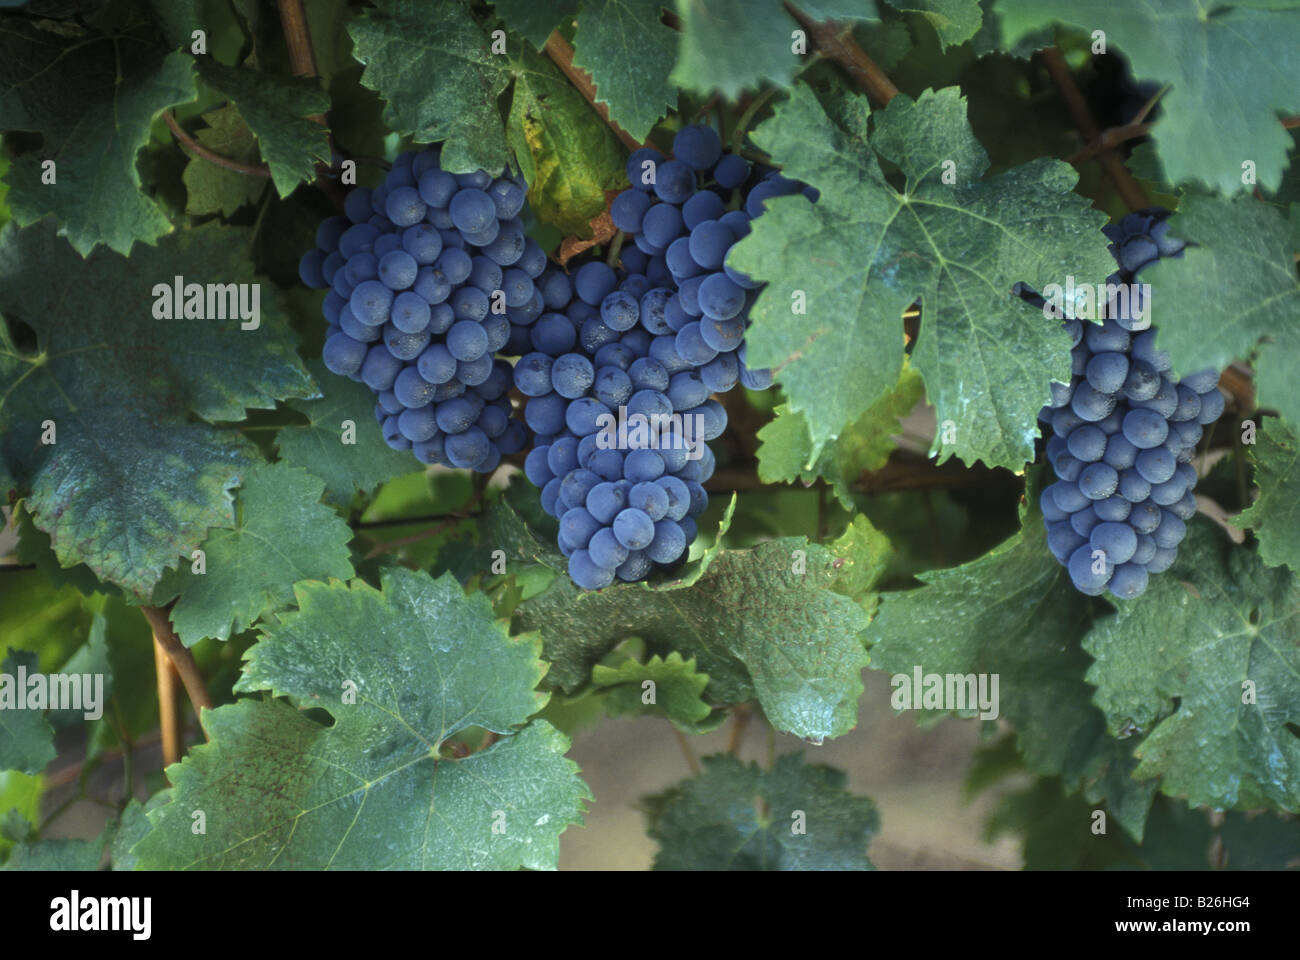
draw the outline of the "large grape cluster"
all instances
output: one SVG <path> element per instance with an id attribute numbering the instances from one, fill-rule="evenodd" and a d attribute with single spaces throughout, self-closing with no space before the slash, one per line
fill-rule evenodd
<path id="1" fill-rule="evenodd" d="M 1172 565 L 1196 505 L 1193 489 L 1198 476 L 1191 462 L 1205 426 L 1213 424 L 1225 409 L 1216 370 L 1202 370 L 1179 379 L 1173 373 L 1168 353 L 1155 348 L 1156 331 L 1135 310 L 1142 270 L 1163 257 L 1181 257 L 1184 243 L 1168 235 L 1168 211 L 1154 209 L 1131 214 L 1105 230 L 1119 268 L 1107 283 L 1130 285 L 1127 311 L 1121 298 L 1101 325 L 1069 318 L 1063 325 L 1073 338 L 1071 383 L 1052 383 L 1052 399 L 1039 416 L 1052 430 L 1046 449 L 1058 480 L 1043 490 L 1041 501 L 1049 548 L 1079 591 L 1092 596 L 1108 591 L 1122 600 L 1137 597 L 1147 589 L 1148 575 L 1165 571 Z"/>
<path id="2" fill-rule="evenodd" d="M 703 485 L 714 472 L 714 456 L 706 444 L 726 429 L 726 411 L 712 396 L 740 384 L 760 390 L 771 385 L 771 372 L 746 367 L 744 340 L 748 310 L 759 285 L 726 262 L 731 246 L 748 232 L 750 219 L 761 214 L 764 197 L 798 192 L 802 186 L 773 172 L 755 172 L 743 157 L 723 153 L 718 135 L 708 127 L 687 126 L 674 138 L 674 160 L 648 148 L 633 152 L 626 171 L 633 186 L 618 196 L 610 208 L 614 224 L 634 242 L 622 248 L 619 271 L 597 260 L 582 264 L 570 282 L 563 273 L 549 273 L 539 282 L 547 312 L 530 323 L 527 352 L 514 367 L 514 384 L 528 398 L 524 417 L 536 440 L 524 467 L 529 480 L 542 489 L 542 507 L 559 520 L 558 546 L 569 559 L 569 575 L 580 588 L 597 590 L 616 580 L 641 581 L 655 568 L 671 569 L 683 562 L 708 499 Z M 635 423 L 656 422 L 668 425 L 661 433 L 636 433 Z M 601 425 L 622 423 L 631 428 L 617 439 Z M 732 194 L 743 203 L 739 209 L 726 210 Z"/>
<path id="3" fill-rule="evenodd" d="M 454 175 L 441 169 L 437 148 L 400 154 L 381 186 L 352 188 L 345 200 L 345 216 L 329 217 L 317 228 L 316 248 L 303 255 L 298 269 L 304 284 L 329 291 L 321 307 L 330 327 L 322 356 L 328 370 L 364 383 L 378 394 L 375 414 L 387 443 L 395 449 L 411 449 L 419 461 L 491 473 L 504 455 L 522 451 L 528 438 L 523 424 L 511 418 L 510 365 L 494 356 L 506 347 L 512 332 L 509 311 L 541 304 L 534 282 L 547 267 L 545 252 L 525 233 L 520 216 L 526 197 L 521 178 L 494 178 L 483 171 Z"/>

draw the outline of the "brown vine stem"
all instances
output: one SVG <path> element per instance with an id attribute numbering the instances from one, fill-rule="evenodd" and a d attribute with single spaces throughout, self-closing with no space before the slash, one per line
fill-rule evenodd
<path id="1" fill-rule="evenodd" d="M 278 0 L 278 12 L 289 50 L 292 68 L 297 76 L 317 76 L 317 71 L 308 23 L 303 5 L 302 0 Z M 324 118 L 319 116 L 319 122 L 324 123 Z"/>
<path id="2" fill-rule="evenodd" d="M 1289 116 L 1282 118 L 1281 122 L 1285 129 L 1295 129 L 1300 128 L 1300 116 Z"/>
<path id="3" fill-rule="evenodd" d="M 1133 118 L 1126 124 L 1103 131 L 1099 137 L 1066 160 L 1073 165 L 1088 159 L 1106 149 L 1112 148 L 1125 141 L 1146 135 L 1154 124 L 1146 122 L 1147 118 L 1169 86 L 1165 85 L 1158 89 L 1147 101 Z"/>
<path id="4" fill-rule="evenodd" d="M 752 716 L 752 709 L 746 704 L 737 704 L 733 709 L 733 723 L 729 735 L 727 751 L 734 756 L 739 756 L 745 730 Z"/>
<path id="5" fill-rule="evenodd" d="M 176 669 L 163 648 L 155 636 L 154 650 L 159 708 L 159 715 L 164 767 L 180 761 L 180 716 L 176 699 Z"/>
<path id="6" fill-rule="evenodd" d="M 176 635 L 171 623 L 169 608 L 145 606 L 140 609 L 150 625 L 157 643 L 165 653 L 179 674 L 206 738 L 207 734 L 202 721 L 202 709 L 212 710 L 213 705 L 201 673 L 190 650 L 184 646 Z"/>
<path id="7" fill-rule="evenodd" d="M 678 728 L 670 722 L 673 732 L 692 776 L 698 776 L 701 771 L 699 762 L 685 734 Z"/>
<path id="8" fill-rule="evenodd" d="M 1100 138 L 1101 133 L 1060 49 L 1057 44 L 1040 51 L 1040 55 L 1079 132 L 1087 144 Z M 1112 149 L 1102 149 L 1097 156 L 1098 161 L 1114 184 L 1127 207 L 1135 211 L 1149 206 L 1149 202 L 1142 188 L 1123 162 L 1122 158 Z"/>
<path id="9" fill-rule="evenodd" d="M 291 65 L 296 75 L 302 77 L 314 77 L 318 75 L 309 26 L 302 0 L 278 0 L 277 7 L 282 28 L 289 51 Z M 316 164 L 316 185 L 324 193 L 342 210 L 343 192 L 339 185 L 327 175 L 331 164 L 319 160 Z M 323 114 L 313 114 L 308 118 L 325 127 L 332 158 L 334 143 L 327 119 Z"/>
<path id="10" fill-rule="evenodd" d="M 619 125 L 611 119 L 607 105 L 597 101 L 597 90 L 589 74 L 573 64 L 574 48 L 555 30 L 549 37 L 545 46 L 545 51 L 566 76 L 631 152 L 642 148 L 646 145 L 638 141 Z"/>
<path id="11" fill-rule="evenodd" d="M 833 22 L 817 23 L 791 3 L 786 1 L 785 8 L 799 23 L 822 54 L 840 65 L 859 88 L 883 105 L 887 105 L 900 91 L 880 68 L 870 58 L 852 36 L 850 26 Z"/>
<path id="12" fill-rule="evenodd" d="M 179 125 L 171 111 L 167 110 L 162 113 L 164 121 L 177 139 L 188 149 L 203 159 L 223 168 L 246 175 L 267 178 L 271 177 L 269 168 L 264 165 L 251 165 L 238 162 L 222 156 L 202 145 L 194 139 Z"/>
<path id="13" fill-rule="evenodd" d="M 1153 122 L 1127 124 L 1120 127 L 1111 128 L 1105 131 L 1095 140 L 1066 158 L 1066 162 L 1075 165 L 1090 159 L 1104 151 L 1109 150 L 1128 140 L 1144 136 L 1150 132 Z"/>

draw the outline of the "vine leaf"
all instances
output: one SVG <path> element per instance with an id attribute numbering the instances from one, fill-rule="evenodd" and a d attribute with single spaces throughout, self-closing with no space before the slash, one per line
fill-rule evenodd
<path id="1" fill-rule="evenodd" d="M 1300 112 L 1300 96 L 1289 64 L 1300 41 L 1300 1 L 1284 0 L 1245 4 L 1222 0 L 1148 0 L 1142 3 L 1114 3 L 1107 0 L 999 0 L 996 11 L 1001 20 L 1004 41 L 1009 44 L 1056 21 L 1090 32 L 1098 30 L 1129 57 L 1137 78 L 1171 85 L 1161 100 L 1161 114 L 1152 131 L 1167 173 L 1175 184 L 1194 179 L 1228 195 L 1243 190 L 1243 160 L 1252 162 L 1259 183 L 1271 191 L 1278 188 L 1291 139 L 1277 119 L 1277 111 Z"/>
<path id="2" fill-rule="evenodd" d="M 674 66 L 677 47 L 676 33 L 659 21 L 666 0 L 586 0 L 576 24 L 574 65 L 589 72 L 597 88 L 598 101 L 608 104 L 610 118 L 637 140 L 644 140 L 659 119 L 676 104 L 677 98 L 668 78 Z"/>
<path id="3" fill-rule="evenodd" d="M 1026 766 L 1035 773 L 1061 777 L 1071 792 L 1082 789 L 1090 801 L 1106 800 L 1112 812 L 1129 833 L 1140 839 L 1156 784 L 1131 779 L 1134 764 L 1128 748 L 1108 734 L 1104 714 L 1092 705 L 1092 690 L 1083 680 L 1090 661 L 1080 645 L 1090 623 L 1087 598 L 1075 591 L 1047 548 L 1041 517 L 1036 510 L 1022 515 L 1023 529 L 985 555 L 961 566 L 918 574 L 925 587 L 884 595 L 869 632 L 873 668 L 911 679 L 919 666 L 923 675 L 998 675 L 998 714 L 1014 724 Z"/>
<path id="4" fill-rule="evenodd" d="M 793 39 L 801 27 L 778 0 L 680 0 L 676 4 L 681 31 L 678 62 L 669 79 L 678 85 L 701 94 L 721 93 L 726 99 L 735 100 L 744 91 L 768 82 L 788 87 L 801 63 L 793 48 Z M 874 0 L 820 0 L 796 5 L 815 20 L 835 19 L 863 21 L 879 19 Z"/>
<path id="5" fill-rule="evenodd" d="M 682 728 L 692 732 L 711 715 L 712 709 L 701 697 L 709 681 L 708 675 L 696 672 L 695 660 L 685 660 L 676 650 L 665 657 L 654 655 L 643 663 L 631 657 L 614 667 L 598 664 L 592 670 L 592 687 L 606 692 L 605 703 L 607 712 L 612 716 L 652 712 L 666 717 Z M 654 701 L 649 705 L 643 701 L 647 682 L 653 683 Z"/>
<path id="6" fill-rule="evenodd" d="M 704 772 L 647 801 L 651 836 L 661 845 L 653 866 L 657 870 L 872 870 L 866 851 L 879 827 L 879 816 L 871 800 L 851 794 L 845 788 L 847 777 L 842 771 L 825 765 L 806 764 L 801 753 L 781 755 L 769 772 L 725 754 L 703 758 Z"/>
<path id="7" fill-rule="evenodd" d="M 709 676 L 708 698 L 715 704 L 741 703 L 757 697 L 773 726 L 815 742 L 845 733 L 856 724 L 857 701 L 862 691 L 860 671 L 868 660 L 861 639 L 868 618 L 861 605 L 835 591 L 844 559 L 831 549 L 800 538 L 784 538 L 743 550 L 718 550 L 687 579 L 654 588 L 642 585 L 615 586 L 598 592 L 579 591 L 566 576 L 557 577 L 546 591 L 521 603 L 515 614 L 520 628 L 541 631 L 554 682 L 569 693 L 586 683 L 595 664 L 624 637 L 641 636 L 651 654 L 678 651 Z"/>
<path id="8" fill-rule="evenodd" d="M 269 691 L 290 701 L 245 699 L 204 714 L 211 741 L 168 770 L 171 801 L 148 813 L 153 829 L 130 850 L 143 868 L 302 869 L 544 869 L 556 867 L 559 835 L 569 823 L 579 823 L 588 792 L 565 753 L 568 739 L 541 720 L 520 728 L 548 699 L 533 690 L 545 672 L 534 640 L 507 638 L 482 593 L 467 597 L 449 574 L 435 581 L 426 574 L 393 567 L 383 572 L 382 593 L 364 583 L 304 581 L 296 586 L 298 611 L 282 614 L 250 651 L 236 691 Z M 457 761 L 446 756 L 446 741 L 474 727 L 506 735 L 484 750 Z M 192 833 L 191 810 L 205 810 L 207 835 Z M 324 708 L 334 722 L 328 727 L 309 718 L 308 708 Z"/>
<path id="9" fill-rule="evenodd" d="M 9 858 L 0 869 L 6 871 L 70 871 L 85 872 L 98 870 L 112 824 L 98 840 L 90 840 L 70 838 L 44 838 L 14 845 Z"/>
<path id="10" fill-rule="evenodd" d="M 1295 389 L 1300 351 L 1300 277 L 1296 270 L 1292 226 L 1279 209 L 1246 196 L 1230 200 L 1192 194 L 1185 197 L 1170 222 L 1169 233 L 1190 243 L 1181 259 L 1164 259 L 1143 271 L 1141 280 L 1152 284 L 1152 323 L 1157 329 L 1157 345 L 1170 352 L 1175 370 L 1185 374 L 1210 366 L 1220 370 L 1239 357 L 1253 356 L 1259 404 L 1277 409 L 1293 427 L 1300 426 L 1300 393 Z"/>
<path id="11" fill-rule="evenodd" d="M 232 101 L 256 138 L 279 195 L 284 198 L 301 183 L 315 179 L 315 160 L 329 161 L 331 157 L 326 127 L 308 118 L 314 114 L 325 114 L 331 102 L 317 80 L 295 77 L 283 77 L 261 71 L 226 66 L 210 58 L 198 60 L 200 78 L 207 85 Z"/>
<path id="12" fill-rule="evenodd" d="M 319 359 L 311 359 L 305 364 L 316 382 L 327 385 L 325 396 L 314 400 L 289 400 L 286 406 L 308 417 L 308 425 L 287 425 L 276 434 L 276 443 L 281 459 L 288 464 L 306 469 L 325 481 L 325 501 L 340 507 L 348 506 L 357 490 L 367 493 L 396 476 L 421 470 L 408 451 L 394 450 L 383 441 L 381 432 L 370 428 L 375 395 L 363 384 L 330 374 Z M 351 443 L 343 443 L 346 420 L 355 427 Z"/>
<path id="13" fill-rule="evenodd" d="M 519 58 L 511 63 L 515 78 L 508 124 L 508 139 L 529 187 L 528 201 L 536 215 L 568 233 L 587 237 L 592 235 L 590 220 L 606 209 L 605 191 L 625 182 L 623 150 L 611 130 L 550 60 L 519 43 L 512 46 Z"/>
<path id="14" fill-rule="evenodd" d="M 1254 482 L 1260 489 L 1260 496 L 1251 507 L 1230 520 L 1233 525 L 1254 530 L 1259 542 L 1259 556 L 1267 565 L 1274 566 L 1285 564 L 1293 570 L 1300 570 L 1300 544 L 1295 533 L 1300 529 L 1300 438 L 1281 421 L 1261 422 L 1250 455 L 1254 468 Z"/>
<path id="15" fill-rule="evenodd" d="M 150 245 L 173 228 L 159 204 L 143 192 L 135 156 L 148 141 L 152 121 L 163 109 L 195 99 L 193 59 L 181 52 L 163 53 L 142 37 L 128 32 L 110 36 L 65 36 L 10 17 L 0 32 L 0 129 L 33 131 L 44 136 L 43 146 L 16 157 L 5 179 L 9 186 L 8 204 L 17 223 L 26 226 L 52 214 L 60 231 L 83 257 L 101 243 L 125 255 L 138 240 Z M 54 161 L 54 183 L 45 182 L 47 160 Z M 65 57 L 76 63 L 76 69 L 60 69 Z"/>
<path id="16" fill-rule="evenodd" d="M 219 213 L 228 218 L 242 206 L 255 200 L 264 188 L 264 180 L 224 168 L 192 154 L 182 145 L 191 158 L 181 176 L 187 192 L 186 213 L 197 216 Z M 261 156 L 256 140 L 235 107 L 227 106 L 202 114 L 207 126 L 198 130 L 194 136 L 196 141 L 221 156 L 249 165 L 256 164 Z"/>
<path id="17" fill-rule="evenodd" d="M 576 15 L 582 5 L 582 0 L 551 0 L 547 3 L 538 3 L 533 0 L 490 0 L 497 13 L 513 30 L 521 35 L 540 51 L 554 29 Z"/>
<path id="18" fill-rule="evenodd" d="M 783 403 L 775 409 L 775 418 L 758 431 L 757 437 L 761 442 L 757 453 L 759 478 L 765 483 L 801 481 L 809 486 L 820 476 L 830 483 L 839 501 L 849 510 L 855 509 L 851 488 L 863 472 L 882 468 L 896 446 L 892 436 L 901 431 L 900 418 L 910 412 L 923 394 L 922 378 L 905 363 L 897 385 L 891 390 L 879 396 L 863 414 L 824 449 L 819 457 L 811 458 L 812 442 L 805 416 Z"/>
<path id="19" fill-rule="evenodd" d="M 983 18 L 978 0 L 887 0 L 892 7 L 906 13 L 916 13 L 928 22 L 934 29 L 939 38 L 941 50 L 964 43 L 973 38 L 980 29 Z"/>
<path id="20" fill-rule="evenodd" d="M 207 420 L 241 420 L 247 408 L 270 408 L 278 398 L 311 396 L 316 389 L 296 354 L 287 318 L 273 298 L 264 297 L 258 329 L 242 330 L 240 319 L 155 319 L 155 285 L 181 275 L 188 282 L 217 279 L 226 284 L 256 283 L 244 253 L 248 231 L 213 223 L 170 236 L 155 247 L 140 247 L 130 259 L 102 249 L 83 261 L 47 222 L 21 231 L 9 223 L 0 234 L 0 311 L 11 326 L 0 326 L 0 460 L 20 491 L 37 527 L 47 533 L 61 565 L 84 563 L 101 579 L 116 583 L 139 598 L 147 597 L 164 570 L 199 545 L 209 528 L 233 523 L 231 490 L 254 457 L 254 448 L 234 432 L 186 419 L 187 410 Z M 34 331 L 36 349 L 10 331 L 16 323 Z"/>
<path id="21" fill-rule="evenodd" d="M 56 754 L 53 743 L 54 732 L 43 709 L 26 709 L 28 689 L 17 686 L 17 672 L 20 667 L 28 674 L 39 673 L 39 661 L 35 653 L 8 648 L 7 654 L 0 668 L 0 771 L 15 770 L 31 775 L 39 774 Z"/>
<path id="22" fill-rule="evenodd" d="M 309 579 L 350 579 L 353 575 L 348 546 L 352 533 L 346 522 L 333 510 L 319 502 L 324 483 L 303 469 L 277 464 L 258 463 L 245 472 L 236 500 L 237 518 L 233 529 L 214 529 L 203 544 L 205 571 L 197 575 L 189 565 L 166 573 L 155 591 L 154 603 L 160 605 L 177 598 L 170 617 L 178 636 L 188 647 L 208 636 L 224 640 L 252 625 L 260 617 L 293 601 L 293 583 Z"/>
<path id="23" fill-rule="evenodd" d="M 1294 812 L 1300 809 L 1300 741 L 1292 731 L 1300 719 L 1300 581 L 1287 567 L 1267 568 L 1253 551 L 1232 545 L 1208 521 L 1192 522 L 1175 564 L 1165 576 L 1154 577 L 1141 602 L 1121 604 L 1117 615 L 1098 621 L 1083 643 L 1096 660 L 1086 679 L 1097 688 L 1095 699 L 1113 732 L 1137 728 L 1147 734 L 1135 752 L 1140 761 L 1136 776 L 1161 778 L 1161 791 L 1194 805 L 1241 809 L 1269 806 Z"/>
<path id="24" fill-rule="evenodd" d="M 1100 227 L 1105 217 L 1072 189 L 1078 177 L 1064 162 L 1040 159 L 984 180 L 988 161 L 966 118 L 966 104 L 957 87 L 923 93 L 917 102 L 902 94 L 874 117 L 875 131 L 867 141 L 868 106 L 862 97 L 849 97 L 832 104 L 845 126 L 834 124 L 809 88 L 801 85 L 751 137 L 794 176 L 821 190 L 817 204 L 799 195 L 767 200 L 767 211 L 732 252 L 736 267 L 768 283 L 753 308 L 748 343 L 752 363 L 776 368 L 792 410 L 805 416 L 811 440 L 806 462 L 815 462 L 826 446 L 898 383 L 903 354 L 902 312 L 919 297 L 924 314 L 911 362 L 922 378 L 940 424 L 951 422 L 934 440 L 940 463 L 955 454 L 965 462 L 1020 469 L 1034 454 L 1038 411 L 1048 400 L 1048 383 L 1069 378 L 1069 339 L 1059 325 L 1010 295 L 1015 283 L 1099 282 L 1114 268 Z M 883 175 L 876 153 L 899 168 L 906 183 L 900 193 Z"/>
<path id="25" fill-rule="evenodd" d="M 489 38 L 473 19 L 465 5 L 457 2 L 428 3 L 424 0 L 381 0 L 350 25 L 355 58 L 366 66 L 361 81 L 386 99 L 385 120 L 391 131 L 411 135 L 416 142 L 446 141 L 441 156 L 441 167 L 452 172 L 470 172 L 482 168 L 498 174 L 508 162 L 508 147 L 496 100 L 511 80 L 504 59 L 491 53 Z"/>

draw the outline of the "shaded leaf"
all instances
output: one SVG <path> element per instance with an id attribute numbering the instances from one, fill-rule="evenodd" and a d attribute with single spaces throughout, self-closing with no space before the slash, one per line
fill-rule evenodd
<path id="1" fill-rule="evenodd" d="M 766 772 L 726 754 L 703 758 L 704 772 L 649 800 L 650 834 L 661 845 L 653 866 L 657 870 L 872 870 L 866 851 L 879 826 L 879 817 L 871 800 L 848 793 L 845 773 L 829 766 L 806 764 L 801 753 L 779 756 L 773 769 Z"/>
<path id="2" fill-rule="evenodd" d="M 169 289 L 178 275 L 188 282 L 255 283 L 245 252 L 246 231 L 213 223 L 174 235 L 156 247 L 142 247 L 130 259 L 102 250 L 82 261 L 48 223 L 20 231 L 10 224 L 0 234 L 0 314 L 34 329 L 38 351 L 24 354 L 3 324 L 0 333 L 0 458 L 27 499 L 27 508 L 64 566 L 85 563 L 97 576 L 146 597 L 164 570 L 199 544 L 209 528 L 233 523 L 231 490 L 251 461 L 252 447 L 236 433 L 186 418 L 187 411 L 209 420 L 240 420 L 248 408 L 270 408 L 278 398 L 310 396 L 316 389 L 295 353 L 287 318 L 271 296 L 262 297 L 258 329 L 242 330 L 240 319 L 162 319 L 155 317 L 156 285 Z"/>
<path id="3" fill-rule="evenodd" d="M 1161 100 L 1161 113 L 1152 131 L 1167 171 L 1174 183 L 1197 180 L 1229 195 L 1243 189 L 1243 160 L 1254 164 L 1259 183 L 1272 191 L 1278 187 L 1291 139 L 1277 119 L 1277 111 L 1300 113 L 1300 96 L 1289 63 L 1300 42 L 1300 3 L 1294 0 L 1242 3 L 1219 0 L 1151 0 L 1140 3 L 1115 3 L 1108 0 L 999 0 L 996 8 L 1006 41 L 1013 42 L 1056 21 L 1087 31 L 1103 30 L 1108 41 L 1129 57 L 1136 78 L 1171 85 Z"/>
<path id="4" fill-rule="evenodd" d="M 166 108 L 195 98 L 193 61 L 187 54 L 161 52 L 148 38 L 127 32 L 113 36 L 72 37 L 41 29 L 26 21 L 8 17 L 0 31 L 0 129 L 35 131 L 44 137 L 43 146 L 17 157 L 5 178 L 9 186 L 8 203 L 18 224 L 25 226 L 51 214 L 78 253 L 87 256 L 99 243 L 126 254 L 138 240 L 150 245 L 173 228 L 155 201 L 144 194 L 136 163 L 137 152 L 147 143 L 152 120 Z M 42 183 L 44 160 L 55 160 L 55 184 Z M 63 66 L 75 61 L 76 70 Z"/>

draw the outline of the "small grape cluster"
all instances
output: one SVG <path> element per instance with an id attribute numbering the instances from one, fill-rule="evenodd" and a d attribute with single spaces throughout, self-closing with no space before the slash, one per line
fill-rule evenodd
<path id="1" fill-rule="evenodd" d="M 583 589 L 598 589 L 618 580 L 643 580 L 657 564 L 668 569 L 681 561 L 697 533 L 695 519 L 708 503 L 702 484 L 711 476 L 715 462 L 706 442 L 722 433 L 727 415 L 693 371 L 671 348 L 671 336 L 652 336 L 641 321 L 642 313 L 662 312 L 666 287 L 652 288 L 646 275 L 615 271 L 600 261 L 581 265 L 570 282 L 562 272 L 548 277 L 544 294 L 552 304 L 561 300 L 567 287 L 574 292 L 562 311 L 543 314 L 532 327 L 531 350 L 514 365 L 514 386 L 528 398 L 523 413 L 535 443 L 525 462 L 526 477 L 541 490 L 541 507 L 560 521 L 558 547 L 568 557 L 570 577 Z M 620 440 L 616 426 L 620 410 L 627 425 L 659 415 L 667 428 L 656 434 L 629 432 Z"/>
<path id="2" fill-rule="evenodd" d="M 582 589 L 600 589 L 615 581 L 642 581 L 657 567 L 668 571 L 683 563 L 708 500 L 704 487 L 716 464 L 707 442 L 722 434 L 727 424 L 725 409 L 711 395 L 728 391 L 738 382 L 753 390 L 771 386 L 771 372 L 746 367 L 744 340 L 748 309 L 760 285 L 726 262 L 731 246 L 749 231 L 749 220 L 762 212 L 762 199 L 804 189 L 773 171 L 755 172 L 744 158 L 724 153 L 718 135 L 706 126 L 686 126 L 676 135 L 671 161 L 649 147 L 634 152 L 627 163 L 631 187 L 612 201 L 610 218 L 634 243 L 622 249 L 619 271 L 597 260 L 581 265 L 570 284 L 564 273 L 548 273 L 540 283 L 547 312 L 532 322 L 528 343 L 533 348 L 514 366 L 514 385 L 528 398 L 523 415 L 536 440 L 524 467 L 530 481 L 542 489 L 542 508 L 559 519 L 558 545 L 569 560 L 569 576 Z M 727 198 L 739 188 L 743 208 L 727 211 Z M 621 421 L 628 430 L 617 442 L 607 428 Z M 664 425 L 637 433 L 636 423 Z"/>
<path id="3" fill-rule="evenodd" d="M 1144 593 L 1150 575 L 1171 567 L 1197 504 L 1193 491 L 1198 476 L 1191 462 L 1205 426 L 1213 424 L 1225 410 L 1216 370 L 1202 370 L 1179 379 L 1173 375 L 1169 354 L 1155 348 L 1156 331 L 1141 319 L 1139 276 L 1144 268 L 1164 257 L 1181 257 L 1185 243 L 1168 235 L 1168 211 L 1154 209 L 1131 214 L 1105 230 L 1120 269 L 1107 282 L 1127 285 L 1128 301 L 1116 297 L 1102 325 L 1070 319 L 1063 324 L 1074 340 L 1071 384 L 1051 383 L 1052 399 L 1039 416 L 1051 429 L 1046 452 L 1059 480 L 1042 490 L 1041 503 L 1049 548 L 1081 593 L 1131 599 Z"/>
<path id="4" fill-rule="evenodd" d="M 328 370 L 366 384 L 379 396 L 375 412 L 389 447 L 412 450 L 418 461 L 488 473 L 496 468 L 502 456 L 522 451 L 528 439 L 524 425 L 510 416 L 511 367 L 494 355 L 507 346 L 513 329 L 508 312 L 542 304 L 534 282 L 546 270 L 547 258 L 540 246 L 525 234 L 520 216 L 525 202 L 525 185 L 519 177 L 494 178 L 484 171 L 454 175 L 441 169 L 437 148 L 401 153 L 379 188 L 354 187 L 345 198 L 345 216 L 333 216 L 319 224 L 315 248 L 302 256 L 298 270 L 305 285 L 329 291 L 321 307 L 330 327 L 322 357 Z"/>

